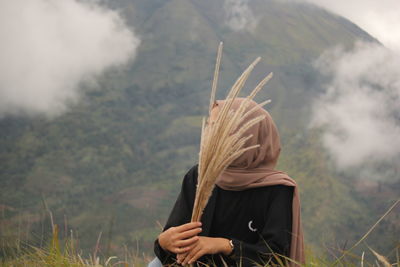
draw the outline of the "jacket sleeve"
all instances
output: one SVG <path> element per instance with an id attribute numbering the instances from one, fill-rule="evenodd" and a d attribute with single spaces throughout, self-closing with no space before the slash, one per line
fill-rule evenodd
<path id="1" fill-rule="evenodd" d="M 273 253 L 286 256 L 289 256 L 291 239 L 292 217 L 293 187 L 280 185 L 274 187 L 268 202 L 270 203 L 266 209 L 264 217 L 265 223 L 262 230 L 258 233 L 260 234 L 259 241 L 255 244 L 250 244 L 236 239 L 232 239 L 234 246 L 234 251 L 231 258 L 235 260 L 238 266 L 254 266 L 254 263 L 265 264 L 269 261 L 277 263 L 276 259 L 273 255 Z M 280 259 L 284 262 L 283 258 Z"/>
<path id="2" fill-rule="evenodd" d="M 164 228 L 163 231 L 165 231 L 171 227 L 178 226 L 190 222 L 194 201 L 197 179 L 197 165 L 190 169 L 183 179 L 181 190 Z M 163 250 L 159 244 L 158 239 L 154 243 L 154 251 L 156 255 L 164 265 L 174 263 L 176 259 L 176 254 Z"/>

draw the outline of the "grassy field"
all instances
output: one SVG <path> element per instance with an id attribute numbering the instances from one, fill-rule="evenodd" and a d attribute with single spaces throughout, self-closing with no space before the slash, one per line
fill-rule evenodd
<path id="1" fill-rule="evenodd" d="M 4 259 L 0 262 L 0 267 L 82 267 L 91 266 L 95 267 L 133 266 L 137 267 L 146 266 L 150 259 L 143 256 L 136 255 L 127 253 L 125 258 L 121 259 L 116 257 L 103 258 L 96 255 L 96 251 L 88 257 L 83 257 L 79 252 L 74 249 L 73 240 L 69 240 L 65 244 L 61 245 L 55 233 L 50 245 L 46 248 L 41 248 L 31 247 L 18 252 L 8 258 Z M 393 266 L 400 266 L 399 251 L 397 247 L 397 257 L 395 262 L 391 262 L 381 255 L 371 249 L 367 252 L 360 255 L 354 254 L 350 251 L 344 251 L 340 257 L 336 259 L 328 259 L 328 257 L 314 255 L 312 251 L 307 251 L 307 263 L 301 267 L 316 266 L 347 266 L 351 267 L 360 266 L 382 266 L 386 267 Z M 367 261 L 364 256 L 368 253 L 374 255 L 374 259 Z M 286 266 L 284 263 L 273 265 L 267 263 L 262 266 Z M 201 265 L 207 267 L 216 267 L 208 265 Z"/>
<path id="2" fill-rule="evenodd" d="M 74 239 L 73 235 L 69 238 L 63 241 L 59 240 L 59 231 L 57 225 L 53 225 L 53 232 L 51 240 L 49 240 L 48 245 L 41 248 L 26 244 L 21 244 L 21 242 L 14 244 L 13 249 L 6 250 L 3 246 L 3 258 L 0 258 L 0 267 L 85 267 L 89 266 L 96 267 L 112 267 L 116 266 L 131 267 L 136 267 L 147 266 L 153 257 L 130 252 L 127 248 L 124 256 L 120 258 L 113 256 L 102 256 L 99 249 L 99 237 L 91 255 L 84 256 L 78 247 L 78 240 Z M 313 266 L 322 267 L 354 267 L 358 266 L 365 267 L 381 267 L 400 266 L 400 244 L 398 244 L 391 254 L 395 256 L 390 260 L 375 251 L 363 242 L 380 222 L 400 201 L 397 201 L 369 230 L 358 242 L 348 249 L 326 252 L 325 255 L 316 254 L 311 250 L 307 248 L 306 255 L 306 263 L 301 267 L 309 267 Z M 257 267 L 270 266 L 274 266 L 283 267 L 287 265 L 281 261 L 279 256 L 275 254 L 278 265 L 267 262 L 265 265 L 256 264 Z M 360 251 L 359 246 L 363 245 L 367 250 L 360 253 L 354 251 Z M 220 266 L 200 264 L 204 267 L 220 267 Z"/>

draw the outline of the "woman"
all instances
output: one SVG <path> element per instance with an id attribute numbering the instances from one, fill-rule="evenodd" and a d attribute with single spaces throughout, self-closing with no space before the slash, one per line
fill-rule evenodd
<path id="1" fill-rule="evenodd" d="M 277 128 L 268 112 L 260 107 L 245 119 L 248 121 L 261 115 L 265 115 L 265 119 L 250 128 L 244 135 L 253 134 L 244 146 L 261 145 L 257 148 L 247 151 L 238 158 L 218 177 L 214 191 L 204 211 L 201 223 L 190 223 L 191 214 L 195 197 L 197 178 L 197 166 L 195 166 L 185 175 L 180 193 L 163 231 L 156 240 L 154 249 L 157 256 L 164 265 L 176 263 L 183 265 L 196 262 L 213 262 L 218 266 L 222 266 L 224 261 L 230 266 L 252 266 L 277 260 L 273 253 L 286 256 L 300 263 L 304 263 L 303 239 L 300 221 L 300 208 L 298 192 L 295 181 L 286 174 L 275 169 L 281 148 Z M 217 101 L 210 116 L 210 122 L 212 123 L 224 101 Z M 238 98 L 233 103 L 233 109 L 237 109 L 244 99 Z M 248 110 L 258 105 L 253 100 L 248 108 Z"/>

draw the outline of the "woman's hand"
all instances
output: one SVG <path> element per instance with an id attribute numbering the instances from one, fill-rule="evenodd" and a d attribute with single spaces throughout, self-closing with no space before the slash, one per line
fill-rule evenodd
<path id="1" fill-rule="evenodd" d="M 193 244 L 190 249 L 187 253 L 182 253 L 177 256 L 177 262 L 182 265 L 190 264 L 195 262 L 198 259 L 204 255 L 209 254 L 213 254 L 222 253 L 228 255 L 233 251 L 229 243 L 229 240 L 224 238 L 213 238 L 209 237 L 199 236 L 198 241 Z"/>
<path id="2" fill-rule="evenodd" d="M 196 242 L 199 238 L 197 235 L 202 231 L 200 222 L 192 222 L 190 223 L 184 224 L 176 227 L 172 227 L 161 233 L 158 238 L 159 243 L 162 248 L 176 254 L 182 254 L 190 250 L 192 244 Z"/>

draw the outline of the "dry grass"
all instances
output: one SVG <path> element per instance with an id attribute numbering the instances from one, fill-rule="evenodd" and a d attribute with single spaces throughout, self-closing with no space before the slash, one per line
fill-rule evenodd
<path id="1" fill-rule="evenodd" d="M 93 253 L 87 257 L 83 257 L 75 245 L 77 242 L 72 236 L 61 245 L 58 236 L 58 229 L 57 225 L 53 225 L 53 235 L 48 247 L 40 248 L 29 246 L 29 249 L 19 250 L 15 253 L 8 255 L 4 255 L 0 260 L 0 267 L 112 267 L 116 266 L 131 267 L 139 267 L 146 266 L 150 259 L 145 259 L 134 253 L 126 253 L 123 260 L 113 257 L 103 258 L 97 255 L 97 248 Z M 369 247 L 369 255 L 374 257 L 367 261 L 364 252 L 357 256 L 353 251 L 355 247 L 360 245 L 375 228 L 400 202 L 398 199 L 385 213 L 367 232 L 364 236 L 349 249 L 345 251 L 339 251 L 340 256 L 335 259 L 322 255 L 317 256 L 312 251 L 308 250 L 306 252 L 307 263 L 300 266 L 305 267 L 386 267 L 400 267 L 400 246 L 394 248 L 391 260 Z M 274 264 L 267 262 L 264 264 L 253 264 L 258 267 L 274 266 L 285 267 L 285 263 Z M 206 264 L 201 267 L 221 267 L 214 264 Z M 284 256 L 275 255 L 278 259 Z"/>
<path id="2" fill-rule="evenodd" d="M 266 76 L 246 98 L 241 104 L 239 108 L 235 111 L 231 109 L 233 102 L 240 92 L 255 66 L 261 60 L 258 57 L 242 74 L 233 85 L 224 102 L 224 104 L 220 109 L 216 119 L 214 123 L 206 125 L 206 118 L 203 119 L 201 136 L 198 171 L 199 175 L 195 201 L 192 216 L 192 221 L 200 221 L 202 214 L 214 187 L 217 178 L 230 164 L 233 161 L 246 151 L 252 149 L 257 148 L 259 145 L 244 147 L 245 143 L 251 136 L 242 136 L 252 126 L 264 119 L 265 116 L 259 116 L 249 121 L 245 122 L 247 117 L 258 108 L 270 102 L 269 99 L 256 107 L 246 111 L 250 102 L 268 81 L 272 77 L 272 73 Z M 210 101 L 209 116 L 215 99 L 215 95 L 218 81 L 219 70 L 222 54 L 222 42 L 218 50 Z"/>
<path id="3" fill-rule="evenodd" d="M 121 260 L 114 256 L 106 258 L 97 255 L 98 251 L 98 242 L 93 253 L 85 258 L 76 246 L 77 242 L 72 236 L 61 244 L 61 243 L 58 237 L 58 225 L 52 225 L 53 232 L 52 237 L 47 247 L 39 248 L 28 244 L 24 249 L 20 248 L 23 246 L 18 246 L 18 250 L 6 255 L 3 255 L 3 260 L 0 256 L 0 267 L 90 267 L 102 267 L 121 266 L 126 267 L 130 266 L 143 267 L 147 265 L 148 260 L 133 253 L 126 253 L 124 260 Z"/>
<path id="4" fill-rule="evenodd" d="M 134 256 L 129 255 L 122 260 L 115 257 L 110 257 L 106 259 L 91 256 L 85 258 L 69 246 L 65 246 L 61 249 L 53 237 L 50 247 L 43 249 L 32 247 L 30 251 L 13 258 L 4 259 L 0 259 L 0 267 L 143 267 L 147 265 L 148 260 Z M 388 259 L 371 249 L 371 253 L 376 257 L 368 262 L 363 251 L 361 255 L 355 255 L 350 253 L 346 253 L 347 256 L 338 261 L 329 260 L 322 256 L 316 256 L 310 251 L 307 252 L 307 263 L 301 267 L 390 267 L 400 267 L 399 248 L 397 250 L 397 256 L 394 262 L 390 263 Z M 266 262 L 265 264 L 261 264 L 255 263 L 254 266 L 261 267 L 274 266 L 285 267 L 284 263 L 275 264 Z M 202 267 L 223 267 L 213 264 L 201 264 Z M 180 265 L 171 265 L 171 267 L 180 267 Z"/>

